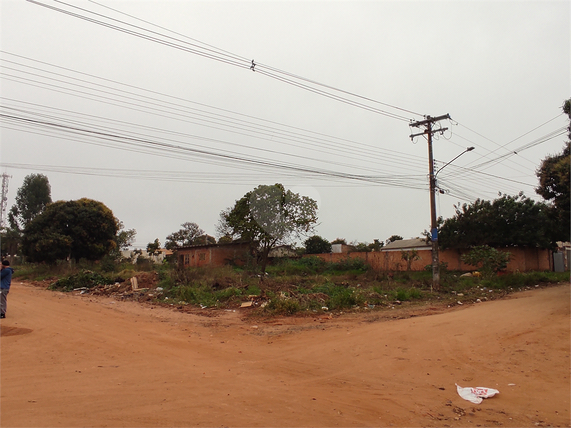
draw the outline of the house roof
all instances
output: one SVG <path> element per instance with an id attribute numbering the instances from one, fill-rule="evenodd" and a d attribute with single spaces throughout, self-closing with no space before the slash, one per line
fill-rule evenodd
<path id="1" fill-rule="evenodd" d="M 431 244 L 426 242 L 426 238 L 414 238 L 412 239 L 406 239 L 394 241 L 381 248 L 382 251 L 391 250 L 396 250 L 403 251 L 401 250 L 422 249 L 431 249 Z"/>

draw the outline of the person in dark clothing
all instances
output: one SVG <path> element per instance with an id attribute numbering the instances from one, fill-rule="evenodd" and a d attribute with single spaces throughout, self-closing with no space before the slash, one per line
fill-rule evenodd
<path id="1" fill-rule="evenodd" d="M 11 284 L 12 275 L 14 271 L 10 266 L 9 260 L 3 260 L 1 265 L 1 269 L 0 294 L 1 292 L 0 301 L 0 318 L 6 318 L 7 300 L 7 296 L 9 292 Z"/>

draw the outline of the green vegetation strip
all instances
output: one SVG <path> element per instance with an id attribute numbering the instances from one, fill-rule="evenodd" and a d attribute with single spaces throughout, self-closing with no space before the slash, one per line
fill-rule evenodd
<path id="1" fill-rule="evenodd" d="M 254 313 L 270 315 L 283 315 L 323 313 L 330 311 L 373 310 L 392 307 L 407 302 L 420 302 L 434 300 L 453 302 L 461 300 L 472 302 L 489 299 L 499 295 L 535 286 L 569 281 L 569 273 L 543 272 L 515 273 L 482 277 L 465 277 L 459 272 L 447 271 L 444 265 L 441 274 L 441 288 L 437 293 L 431 290 L 431 272 L 375 272 L 359 259 L 347 259 L 338 263 L 328 263 L 315 257 L 284 261 L 267 267 L 266 275 L 246 268 L 231 267 L 179 269 L 169 264 L 145 266 L 149 271 L 158 272 L 158 286 L 163 290 L 153 297 L 154 301 L 177 305 L 191 305 L 203 308 L 234 309 L 246 304 L 254 309 Z M 87 289 L 123 281 L 135 275 L 134 266 L 129 264 L 117 264 L 110 273 L 109 266 L 86 262 L 75 265 L 61 265 L 49 267 L 41 264 L 16 266 L 16 277 L 33 281 L 49 280 L 51 290 L 70 291 L 77 289 Z"/>

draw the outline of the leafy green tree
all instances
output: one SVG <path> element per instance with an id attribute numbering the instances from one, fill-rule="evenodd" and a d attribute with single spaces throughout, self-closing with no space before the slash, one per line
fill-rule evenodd
<path id="1" fill-rule="evenodd" d="M 218 241 L 218 244 L 228 244 L 233 242 L 233 240 L 231 236 L 225 235 L 223 236 L 221 236 Z"/>
<path id="2" fill-rule="evenodd" d="M 131 246 L 134 241 L 136 234 L 137 233 L 135 229 L 125 229 L 123 222 L 116 218 L 115 220 L 117 225 L 118 230 L 114 239 L 115 245 L 109 253 L 110 261 L 120 261 L 122 257 L 121 251 L 126 250 Z"/>
<path id="3" fill-rule="evenodd" d="M 408 251 L 402 250 L 401 253 L 401 259 L 405 261 L 407 264 L 407 271 L 411 271 L 412 265 L 413 262 L 420 259 L 420 255 L 419 257 L 418 252 L 415 248 L 411 250 L 406 250 Z"/>
<path id="4" fill-rule="evenodd" d="M 552 216 L 557 227 L 558 240 L 567 241 L 570 239 L 571 231 L 571 211 L 570 182 L 571 158 L 570 143 L 571 145 L 571 98 L 565 101 L 563 108 L 564 113 L 568 115 L 570 121 L 568 139 L 561 153 L 546 157 L 542 162 L 536 173 L 539 180 L 539 185 L 535 191 L 546 200 L 552 202 Z"/>
<path id="5" fill-rule="evenodd" d="M 48 178 L 42 174 L 31 174 L 25 177 L 23 184 L 18 190 L 15 200 L 16 202 L 10 210 L 8 218 L 10 227 L 15 230 L 21 231 L 39 214 L 52 202 L 51 197 L 51 187 Z"/>
<path id="6" fill-rule="evenodd" d="M 7 255 L 16 255 L 18 252 L 19 246 L 21 239 L 21 232 L 18 231 L 12 228 L 5 228 L 0 231 L 1 254 L 3 259 Z"/>
<path id="7" fill-rule="evenodd" d="M 483 244 L 483 246 L 476 246 L 472 248 L 470 252 L 461 256 L 462 261 L 467 264 L 479 268 L 484 278 L 489 279 L 496 273 L 506 268 L 510 258 L 510 252 L 503 252 Z"/>
<path id="8" fill-rule="evenodd" d="M 26 176 L 22 185 L 17 192 L 15 205 L 12 206 L 8 213 L 8 228 L 2 231 L 2 254 L 18 254 L 22 236 L 22 231 L 33 218 L 42 212 L 51 201 L 51 188 L 47 177 L 41 174 L 32 174 Z"/>
<path id="9" fill-rule="evenodd" d="M 347 243 L 345 239 L 343 238 L 337 238 L 331 242 L 332 245 L 337 244 L 347 245 Z"/>
<path id="10" fill-rule="evenodd" d="M 49 205 L 27 225 L 23 232 L 22 246 L 23 254 L 32 262 L 41 262 L 54 263 L 58 260 L 71 259 L 78 261 L 83 258 L 89 260 L 99 260 L 117 246 L 115 240 L 118 229 L 118 224 L 111 210 L 102 203 L 90 199 L 84 198 L 76 201 L 59 201 Z"/>
<path id="11" fill-rule="evenodd" d="M 304 241 L 305 251 L 306 254 L 315 254 L 330 253 L 332 246 L 330 242 L 318 235 L 315 235 Z"/>
<path id="12" fill-rule="evenodd" d="M 555 237 L 553 233 L 553 224 L 549 214 L 549 208 L 546 204 L 534 201 L 521 194 L 514 196 L 503 195 L 493 201 L 477 200 L 470 205 L 464 204 L 460 207 L 456 207 L 455 216 L 444 221 L 439 232 L 439 245 L 444 248 L 467 248 L 485 245 L 496 248 L 514 246 L 520 246 L 546 248 L 553 248 Z"/>
<path id="13" fill-rule="evenodd" d="M 173 233 L 167 236 L 165 243 L 165 248 L 171 250 L 175 250 L 178 248 L 186 246 L 195 245 L 195 240 L 206 233 L 195 223 L 191 222 L 186 222 L 181 225 L 183 227 L 178 231 Z"/>
<path id="14" fill-rule="evenodd" d="M 387 245 L 395 241 L 399 240 L 403 240 L 403 237 L 399 235 L 391 235 L 386 241 L 386 243 Z"/>
<path id="15" fill-rule="evenodd" d="M 569 117 L 568 136 L 568 140 L 565 144 L 561 153 L 546 157 L 542 162 L 536 173 L 539 179 L 539 186 L 535 191 L 546 200 L 550 202 L 552 210 L 551 215 L 554 221 L 558 238 L 560 240 L 566 241 L 570 239 L 571 231 L 571 212 L 570 207 L 571 203 L 570 190 L 570 169 L 571 158 L 570 154 L 571 134 L 571 99 L 564 101 L 563 112 Z"/>
<path id="16" fill-rule="evenodd" d="M 280 183 L 273 185 L 262 185 L 247 193 L 230 208 L 222 211 L 217 229 L 219 235 L 228 235 L 249 243 L 263 273 L 266 267 L 270 250 L 278 245 L 289 243 L 291 239 L 312 232 L 317 221 L 317 204 L 313 199 L 297 194 L 285 189 Z"/>
<path id="17" fill-rule="evenodd" d="M 152 256 L 158 253 L 161 246 L 159 239 L 157 237 L 154 242 L 150 243 L 148 243 L 146 250 L 148 254 Z"/>
<path id="18" fill-rule="evenodd" d="M 207 234 L 205 234 L 198 237 L 194 240 L 194 245 L 203 245 L 216 244 L 216 238 Z"/>
<path id="19" fill-rule="evenodd" d="M 352 241 L 350 244 L 351 248 L 352 246 L 351 252 L 371 252 L 372 250 L 371 244 L 364 242 Z"/>
<path id="20" fill-rule="evenodd" d="M 383 246 L 384 246 L 384 242 L 379 241 L 378 239 L 374 239 L 374 241 L 371 245 L 370 243 L 369 246 L 371 249 L 371 251 L 380 251 Z"/>

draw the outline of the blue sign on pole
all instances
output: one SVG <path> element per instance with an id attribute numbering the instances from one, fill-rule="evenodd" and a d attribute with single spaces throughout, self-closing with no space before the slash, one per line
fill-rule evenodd
<path id="1" fill-rule="evenodd" d="M 431 232 L 431 238 L 433 242 L 438 240 L 438 232 L 437 228 L 433 228 Z"/>

